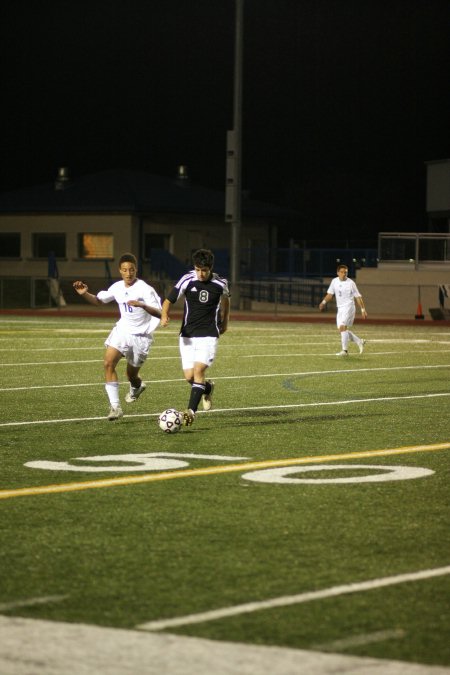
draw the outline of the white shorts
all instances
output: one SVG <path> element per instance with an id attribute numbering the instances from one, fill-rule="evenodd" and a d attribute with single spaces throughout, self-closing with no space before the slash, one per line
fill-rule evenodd
<path id="1" fill-rule="evenodd" d="M 141 367 L 146 360 L 153 342 L 153 335 L 135 335 L 123 332 L 116 326 L 115 326 L 104 343 L 106 347 L 112 347 L 121 352 L 129 364 L 135 367 Z"/>
<path id="2" fill-rule="evenodd" d="M 194 337 L 192 338 L 180 337 L 179 342 L 179 346 L 183 370 L 193 369 L 195 363 L 202 363 L 208 366 L 212 365 L 217 351 L 218 339 L 217 337 Z"/>
<path id="3" fill-rule="evenodd" d="M 353 325 L 355 317 L 355 304 L 353 303 L 350 305 L 346 305 L 342 308 L 338 308 L 336 319 L 336 323 L 338 328 L 343 325 L 349 327 Z"/>

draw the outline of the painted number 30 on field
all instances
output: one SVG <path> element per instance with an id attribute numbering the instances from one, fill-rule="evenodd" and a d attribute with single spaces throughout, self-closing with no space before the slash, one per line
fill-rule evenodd
<path id="1" fill-rule="evenodd" d="M 431 470 L 419 467 L 355 464 L 312 464 L 307 466 L 301 465 L 291 465 L 287 467 L 279 467 L 247 472 L 242 474 L 242 479 L 254 482 L 288 485 L 309 484 L 339 484 L 379 482 L 405 480 L 428 476 L 435 473 Z M 35 461 L 27 462 L 24 466 L 42 470 L 98 473 L 109 472 L 140 472 L 167 471 L 184 468 L 190 465 L 189 460 L 211 460 L 223 462 L 232 462 L 249 460 L 251 458 L 230 456 L 174 453 L 135 453 L 116 455 L 102 455 L 74 458 L 71 462 Z M 336 472 L 336 476 L 330 477 L 328 472 Z M 327 472 L 327 477 L 322 477 L 323 472 Z"/>

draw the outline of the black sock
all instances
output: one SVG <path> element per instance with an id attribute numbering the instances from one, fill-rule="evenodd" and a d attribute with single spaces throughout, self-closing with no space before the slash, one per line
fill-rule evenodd
<path id="1" fill-rule="evenodd" d="M 188 407 L 191 410 L 195 413 L 197 411 L 201 398 L 205 392 L 205 384 L 193 382 L 191 389 L 191 392 Z"/>

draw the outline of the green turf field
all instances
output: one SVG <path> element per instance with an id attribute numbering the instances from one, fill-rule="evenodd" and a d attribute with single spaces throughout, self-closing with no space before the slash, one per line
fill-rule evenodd
<path id="1" fill-rule="evenodd" d="M 450 328 L 437 325 L 394 326 L 357 324 L 356 332 L 368 340 L 362 356 L 352 344 L 348 359 L 335 357 L 341 346 L 334 324 L 235 322 L 220 340 L 218 356 L 208 375 L 216 382 L 212 412 L 198 414 L 194 426 L 169 436 L 158 429 L 157 415 L 167 407 L 186 408 L 189 390 L 181 375 L 176 321 L 156 334 L 155 346 L 141 373 L 148 389 L 135 404 L 125 404 L 124 363 L 119 366 L 124 419 L 107 422 L 108 405 L 103 385 L 103 341 L 114 321 L 108 318 L 4 317 L 0 317 L 0 469 L 0 614 L 144 630 L 157 630 L 222 640 L 338 652 L 429 664 L 450 665 L 450 548 L 449 527 L 450 407 Z"/>

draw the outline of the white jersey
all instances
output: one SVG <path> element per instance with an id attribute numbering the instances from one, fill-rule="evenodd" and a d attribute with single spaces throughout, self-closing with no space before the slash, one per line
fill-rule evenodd
<path id="1" fill-rule="evenodd" d="M 151 315 L 143 308 L 131 306 L 127 304 L 129 300 L 136 300 L 144 303 L 148 306 L 161 310 L 161 301 L 155 290 L 149 285 L 141 279 L 137 279 L 132 286 L 126 286 L 123 280 L 116 282 L 105 291 L 101 291 L 97 294 L 97 298 L 103 303 L 108 303 L 115 300 L 118 304 L 121 316 L 120 320 L 116 324 L 121 330 L 135 335 L 149 335 L 159 326 L 160 319 Z"/>
<path id="2" fill-rule="evenodd" d="M 336 305 L 339 310 L 350 306 L 354 306 L 354 299 L 361 296 L 354 281 L 348 278 L 344 280 L 340 280 L 339 277 L 335 277 L 331 282 L 329 287 L 327 293 L 335 296 Z"/>

